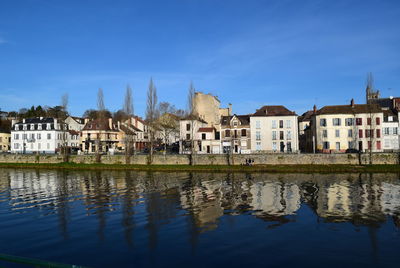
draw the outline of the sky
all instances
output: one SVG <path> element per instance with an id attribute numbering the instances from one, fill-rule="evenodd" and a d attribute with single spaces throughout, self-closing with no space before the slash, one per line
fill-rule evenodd
<path id="1" fill-rule="evenodd" d="M 313 1 L 285 0 L 207 0 L 87 1 L 1 0 L 0 5 L 0 109 L 7 111 L 39 105 L 60 105 L 62 94 L 69 93 L 69 113 L 80 117 L 86 109 L 96 108 L 97 89 L 103 88 L 106 107 L 112 112 L 122 108 L 126 88 L 128 84 L 133 88 L 135 113 L 143 117 L 146 107 L 146 92 L 151 77 L 157 88 L 158 100 L 170 102 L 178 108 L 186 108 L 188 87 L 192 81 L 196 90 L 218 96 L 224 108 L 231 102 L 235 114 L 254 113 L 256 109 L 264 105 L 283 105 L 299 114 L 311 109 L 315 103 L 318 108 L 325 105 L 348 104 L 353 97 L 356 103 L 365 103 L 365 83 L 367 72 L 373 72 L 376 88 L 381 90 L 382 96 L 400 96 L 400 1 L 379 0 L 330 0 Z"/>

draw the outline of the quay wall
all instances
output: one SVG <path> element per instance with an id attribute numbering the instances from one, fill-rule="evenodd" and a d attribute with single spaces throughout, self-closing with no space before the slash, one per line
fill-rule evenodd
<path id="1" fill-rule="evenodd" d="M 253 165 L 314 165 L 322 165 L 339 164 L 352 165 L 369 164 L 370 154 L 284 154 L 273 153 L 269 154 L 253 154 L 221 155 L 201 154 L 191 156 L 189 155 L 154 155 L 152 164 L 157 165 L 189 165 L 192 161 L 194 165 L 244 165 L 250 159 Z M 0 154 L 0 163 L 62 163 L 64 158 L 60 155 L 33 155 L 11 154 Z M 372 164 L 400 164 L 400 153 L 372 153 Z M 68 162 L 77 163 L 82 163 L 87 164 L 96 163 L 96 155 L 71 155 Z M 101 163 L 108 164 L 125 164 L 125 155 L 101 155 Z M 148 164 L 148 155 L 136 155 L 131 158 L 131 164 L 139 164 L 144 165 Z"/>

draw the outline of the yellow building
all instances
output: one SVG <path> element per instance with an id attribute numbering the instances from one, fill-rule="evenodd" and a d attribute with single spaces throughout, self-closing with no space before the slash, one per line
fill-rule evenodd
<path id="1" fill-rule="evenodd" d="M 0 152 L 5 152 L 10 151 L 11 139 L 11 134 L 9 133 L 4 132 L 0 132 Z"/>

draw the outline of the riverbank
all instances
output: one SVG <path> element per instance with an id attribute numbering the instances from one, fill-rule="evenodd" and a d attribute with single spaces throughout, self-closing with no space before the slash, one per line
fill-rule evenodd
<path id="1" fill-rule="evenodd" d="M 277 173 L 400 173 L 400 165 L 342 165 L 338 164 L 334 165 L 261 165 L 245 166 L 213 165 L 197 165 L 193 166 L 189 165 L 137 165 L 115 164 L 88 164 L 66 163 L 0 163 L 0 168 L 18 168 L 41 169 L 53 169 L 76 170 L 125 170 L 148 171 L 179 172 L 254 172 Z"/>

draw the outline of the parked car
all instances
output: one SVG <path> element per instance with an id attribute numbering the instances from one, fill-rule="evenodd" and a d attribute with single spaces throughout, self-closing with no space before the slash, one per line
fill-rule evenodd
<path id="1" fill-rule="evenodd" d="M 349 153 L 359 153 L 360 151 L 356 149 L 348 149 L 344 152 Z"/>

